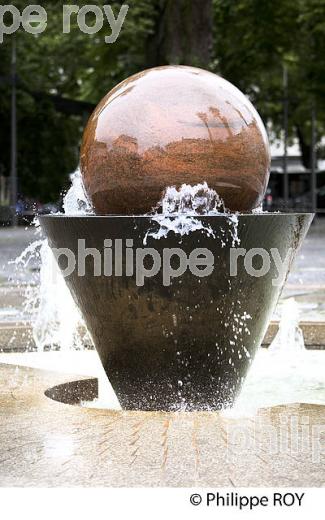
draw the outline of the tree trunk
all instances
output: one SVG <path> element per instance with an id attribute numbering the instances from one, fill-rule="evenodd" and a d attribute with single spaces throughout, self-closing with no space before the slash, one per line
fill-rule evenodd
<path id="1" fill-rule="evenodd" d="M 302 162 L 304 167 L 308 169 L 311 168 L 312 153 L 311 152 L 311 145 L 307 143 L 304 137 L 302 129 L 297 125 L 296 126 L 296 131 L 299 142 L 300 149 L 302 157 Z"/>
<path id="2" fill-rule="evenodd" d="M 197 66 L 208 68 L 210 63 L 213 38 L 213 19 L 212 0 L 161 0 L 159 3 L 155 35 L 148 44 L 148 65 L 153 66 L 172 64 L 179 64 Z"/>

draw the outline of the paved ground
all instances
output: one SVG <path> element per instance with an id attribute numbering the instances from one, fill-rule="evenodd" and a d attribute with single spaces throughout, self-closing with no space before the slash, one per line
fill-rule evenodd
<path id="1" fill-rule="evenodd" d="M 94 397 L 97 389 L 91 381 L 72 384 L 80 377 L 0 364 L 0 482 L 2 486 L 107 486 L 130 487 L 134 486 L 203 487 L 289 486 L 294 487 L 324 486 L 325 479 L 323 439 L 321 435 L 325 418 L 325 407 L 320 405 L 295 404 L 262 409 L 253 417 L 235 417 L 220 413 L 194 413 L 132 412 L 93 409 L 67 404 Z M 290 435 L 290 441 L 284 445 L 282 438 Z M 47 389 L 62 384 L 51 391 Z M 52 401 L 51 397 L 65 403 Z"/>

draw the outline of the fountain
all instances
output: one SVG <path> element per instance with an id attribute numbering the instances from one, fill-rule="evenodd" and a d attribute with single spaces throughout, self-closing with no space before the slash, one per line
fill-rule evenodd
<path id="1" fill-rule="evenodd" d="M 267 138 L 263 124 L 251 103 L 234 86 L 212 73 L 188 67 L 161 67 L 135 75 L 113 89 L 97 107 L 86 128 L 81 153 L 81 170 L 85 191 L 93 212 L 87 210 L 81 215 L 56 215 L 41 217 L 40 221 L 72 295 L 80 310 L 105 370 L 123 409 L 135 410 L 216 410 L 231 406 L 239 392 L 255 353 L 261 342 L 296 252 L 311 223 L 312 214 L 264 213 L 258 210 L 267 188 L 270 159 Z"/>

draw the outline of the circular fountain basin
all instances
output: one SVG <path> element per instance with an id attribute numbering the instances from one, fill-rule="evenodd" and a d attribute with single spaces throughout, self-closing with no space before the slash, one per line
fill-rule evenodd
<path id="1" fill-rule="evenodd" d="M 161 225 L 151 216 L 45 216 L 39 218 L 73 296 L 80 309 L 106 373 L 123 409 L 158 410 L 215 410 L 232 405 L 239 392 L 255 353 L 263 338 L 295 254 L 312 221 L 313 214 L 263 214 L 195 216 L 191 232 L 182 236 L 182 229 L 161 233 Z M 168 217 L 173 222 L 178 218 Z"/>

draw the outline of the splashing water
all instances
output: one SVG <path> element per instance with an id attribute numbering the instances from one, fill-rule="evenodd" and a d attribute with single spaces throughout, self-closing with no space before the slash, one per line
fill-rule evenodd
<path id="1" fill-rule="evenodd" d="M 323 373 L 323 362 L 322 357 L 323 353 L 305 349 L 303 334 L 299 324 L 299 305 L 293 298 L 289 298 L 282 306 L 281 319 L 278 332 L 269 348 L 261 348 L 257 351 L 254 362 L 254 369 L 249 372 L 241 392 L 233 408 L 222 412 L 227 416 L 235 417 L 254 416 L 259 408 L 279 405 L 288 403 L 305 402 L 319 404 L 323 404 L 325 397 L 325 389 Z"/>
<path id="2" fill-rule="evenodd" d="M 44 240 L 41 246 L 39 254 L 41 262 L 40 277 L 40 284 L 35 293 L 29 295 L 29 301 L 34 301 L 35 317 L 33 321 L 33 336 L 35 343 L 39 349 L 43 348 L 48 345 L 55 345 L 59 346 L 63 349 L 68 349 L 73 347 L 82 348 L 86 333 L 80 313 L 76 306 L 57 265 L 51 250 L 46 240 Z"/>
<path id="3" fill-rule="evenodd" d="M 225 213 L 226 211 L 223 201 L 215 191 L 209 188 L 206 182 L 193 186 L 184 184 L 178 189 L 174 187 L 168 187 L 162 199 L 158 205 L 157 209 L 161 208 L 163 214 L 185 214 L 204 215 L 219 214 L 220 212 Z"/>
<path id="4" fill-rule="evenodd" d="M 258 349 L 253 369 L 248 375 L 241 393 L 233 409 L 224 411 L 224 415 L 239 416 L 255 414 L 258 408 L 288 402 L 305 401 L 322 402 L 319 382 L 324 380 L 318 353 L 306 352 L 302 332 L 299 326 L 299 309 L 294 299 L 289 299 L 283 305 L 281 322 L 278 333 L 269 349 Z M 75 304 L 55 261 L 48 244 L 41 236 L 41 231 L 38 225 L 40 238 L 26 248 L 15 263 L 25 269 L 33 257 L 38 256 L 41 262 L 39 287 L 31 286 L 27 289 L 25 306 L 32 310 L 33 338 L 39 350 L 43 350 L 45 346 L 56 346 L 63 350 L 74 348 L 83 349 L 85 344 L 91 342 L 78 309 Z M 229 223 L 229 229 L 221 229 L 222 240 L 221 245 L 225 246 L 230 237 L 233 246 L 240 243 L 238 235 L 238 214 L 232 214 L 227 211 L 222 200 L 215 191 L 210 189 L 206 182 L 195 186 L 183 185 L 178 189 L 169 186 L 155 212 L 150 215 L 153 221 L 159 224 L 159 231 L 149 231 L 147 235 L 156 239 L 165 238 L 170 231 L 182 236 L 198 230 L 214 237 L 213 229 L 197 216 L 224 215 Z M 85 192 L 79 169 L 72 177 L 72 185 L 65 197 L 63 206 L 65 214 L 70 216 L 91 215 L 93 211 Z M 233 364 L 233 360 L 249 354 L 238 342 L 242 329 L 249 334 L 246 321 L 252 318 L 241 310 L 233 316 L 235 323 L 233 327 L 234 341 L 230 341 L 229 354 L 229 364 Z M 92 404 L 86 403 L 87 406 L 112 407 L 112 402 L 106 402 L 107 388 L 106 375 L 98 379 L 104 388 L 100 393 L 101 397 Z M 182 391 L 183 382 L 178 380 L 179 391 Z M 308 392 L 308 399 L 301 396 L 302 391 Z M 252 213 L 263 212 L 261 206 Z"/>
<path id="5" fill-rule="evenodd" d="M 152 220 L 159 225 L 158 231 L 149 230 L 144 239 L 146 245 L 148 237 L 158 240 L 167 236 L 170 231 L 181 236 L 187 235 L 191 232 L 201 230 L 209 236 L 216 237 L 210 226 L 197 218 L 199 216 L 203 216 L 222 215 L 227 217 L 230 225 L 230 233 L 221 230 L 222 235 L 221 242 L 223 248 L 226 244 L 227 237 L 230 235 L 232 242 L 232 247 L 240 243 L 238 235 L 238 215 L 229 213 L 226 209 L 223 201 L 216 191 L 209 188 L 206 182 L 193 186 L 184 184 L 178 189 L 173 186 L 167 188 L 163 197 L 157 206 L 155 214 L 150 214 Z"/>
<path id="6" fill-rule="evenodd" d="M 305 348 L 303 333 L 299 325 L 299 308 L 298 303 L 292 298 L 290 298 L 284 302 L 282 308 L 281 319 L 278 332 L 270 346 L 270 352 L 285 348 L 287 352 L 288 350 L 298 352 Z"/>
<path id="7" fill-rule="evenodd" d="M 40 261 L 40 276 L 39 285 L 35 286 L 30 285 L 26 290 L 25 307 L 31 312 L 32 318 L 33 338 L 38 350 L 42 350 L 46 347 L 58 347 L 62 349 L 83 348 L 85 343 L 92 344 L 80 313 L 62 276 L 46 239 L 41 238 L 29 246 L 15 261 L 18 266 L 25 268 L 32 258 L 38 257 Z M 215 191 L 209 188 L 206 182 L 194 186 L 183 184 L 179 190 L 174 187 L 168 187 L 163 198 L 156 208 L 156 213 L 151 215 L 152 220 L 159 224 L 159 229 L 156 233 L 148 231 L 145 243 L 148 236 L 158 239 L 165 236 L 171 231 L 182 236 L 197 230 L 201 230 L 211 236 L 215 235 L 210 226 L 199 220 L 196 216 L 213 215 L 226 215 L 229 222 L 229 230 L 220 229 L 222 246 L 226 245 L 226 240 L 230 237 L 233 245 L 239 243 L 238 232 L 238 216 L 227 212 L 222 200 Z M 71 177 L 72 185 L 65 196 L 63 204 L 64 214 L 70 216 L 90 215 L 94 213 L 85 191 L 79 168 Z M 41 237 L 41 230 L 36 220 L 35 224 L 38 228 Z"/>
<path id="8" fill-rule="evenodd" d="M 263 209 L 263 203 L 262 203 L 257 207 L 252 209 L 252 213 L 255 214 L 267 213 L 268 212 Z"/>
<path id="9" fill-rule="evenodd" d="M 42 350 L 46 347 L 57 347 L 63 349 L 84 348 L 85 343 L 90 344 L 91 342 L 78 308 L 75 303 L 58 267 L 48 243 L 47 239 L 40 238 L 28 246 L 14 262 L 18 268 L 25 269 L 33 259 L 38 258 L 40 263 L 39 284 L 35 285 L 30 284 L 26 289 L 24 307 L 31 316 L 33 340 L 38 350 Z M 80 172 L 78 169 L 72 176 L 72 184 L 64 199 L 63 207 L 66 215 L 79 215 L 92 214 L 92 209 L 84 190 Z M 41 238 L 41 228 L 36 218 L 34 223 Z"/>
<path id="10" fill-rule="evenodd" d="M 77 169 L 75 173 L 71 177 L 72 184 L 70 188 L 66 194 L 63 203 L 63 209 L 65 215 L 74 216 L 78 216 L 88 214 L 94 214 L 93 209 L 89 201 L 85 191 L 81 175 L 80 169 Z"/>

